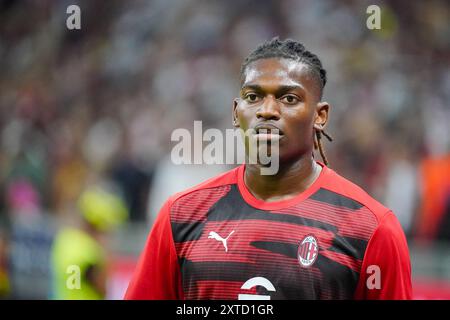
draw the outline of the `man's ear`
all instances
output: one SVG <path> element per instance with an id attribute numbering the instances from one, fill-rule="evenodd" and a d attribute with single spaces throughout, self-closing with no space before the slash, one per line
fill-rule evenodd
<path id="1" fill-rule="evenodd" d="M 237 128 L 239 128 L 239 123 L 237 113 L 237 107 L 239 102 L 239 98 L 235 98 L 233 101 L 233 113 L 232 111 L 233 119 L 233 126 Z"/>
<path id="2" fill-rule="evenodd" d="M 328 121 L 329 113 L 329 111 L 331 107 L 328 102 L 319 102 L 316 107 L 315 117 L 314 122 L 314 128 L 321 131 L 326 125 Z"/>

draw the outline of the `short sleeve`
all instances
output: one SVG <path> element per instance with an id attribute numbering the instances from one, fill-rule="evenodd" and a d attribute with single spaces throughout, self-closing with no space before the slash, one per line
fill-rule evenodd
<path id="1" fill-rule="evenodd" d="M 159 213 L 142 252 L 133 276 L 126 293 L 124 299 L 129 300 L 169 300 L 182 299 L 181 275 L 176 252 L 173 240 L 170 219 L 170 201 L 166 201 Z"/>
<path id="2" fill-rule="evenodd" d="M 359 281 L 355 295 L 355 299 L 394 300 L 412 299 L 411 267 L 409 251 L 404 233 L 399 222 L 393 213 L 390 211 L 383 216 L 379 225 L 373 234 L 367 246 L 362 265 Z"/>

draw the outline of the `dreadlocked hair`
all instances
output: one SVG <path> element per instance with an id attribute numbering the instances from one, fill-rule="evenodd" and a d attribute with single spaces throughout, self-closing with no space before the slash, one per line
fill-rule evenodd
<path id="1" fill-rule="evenodd" d="M 322 142 L 322 135 L 324 135 L 330 142 L 333 141 L 333 138 L 327 133 L 322 129 L 321 130 L 317 130 L 315 131 L 314 144 L 314 148 L 315 150 L 319 149 L 320 154 L 324 164 L 328 166 L 329 164 L 328 160 L 326 156 Z"/>
<path id="2" fill-rule="evenodd" d="M 319 83 L 321 98 L 322 96 L 323 90 L 327 81 L 326 70 L 324 70 L 320 59 L 313 53 L 305 49 L 304 45 L 301 43 L 291 39 L 281 40 L 277 37 L 275 37 L 268 41 L 267 41 L 260 45 L 252 52 L 248 55 L 241 66 L 240 75 L 241 82 L 243 81 L 245 72 L 248 65 L 253 62 L 261 59 L 274 58 L 285 58 L 304 63 L 309 66 L 312 73 L 317 79 Z"/>
<path id="3" fill-rule="evenodd" d="M 324 70 L 320 59 L 313 53 L 305 49 L 304 45 L 301 43 L 291 39 L 281 40 L 276 36 L 260 45 L 252 52 L 248 55 L 241 66 L 240 75 L 241 83 L 243 82 L 246 69 L 249 64 L 260 59 L 275 58 L 284 58 L 289 59 L 303 63 L 309 66 L 310 70 L 317 80 L 320 88 L 320 98 L 322 98 L 324 89 L 327 79 L 326 70 Z M 318 130 L 315 130 L 314 143 L 314 149 L 318 149 L 323 160 L 324 164 L 328 166 L 329 163 L 325 153 L 321 139 L 323 134 L 330 142 L 334 139 L 322 129 Z"/>

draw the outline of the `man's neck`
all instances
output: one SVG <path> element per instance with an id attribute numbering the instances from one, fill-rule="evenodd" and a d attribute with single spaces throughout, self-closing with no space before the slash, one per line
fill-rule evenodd
<path id="1" fill-rule="evenodd" d="M 285 200 L 295 197 L 310 187 L 319 176 L 322 169 L 322 167 L 315 162 L 313 158 L 309 156 L 300 159 L 292 163 L 280 165 L 280 169 L 276 175 L 261 175 L 259 165 L 246 165 L 244 180 L 245 184 L 251 193 L 257 198 L 269 202 Z"/>

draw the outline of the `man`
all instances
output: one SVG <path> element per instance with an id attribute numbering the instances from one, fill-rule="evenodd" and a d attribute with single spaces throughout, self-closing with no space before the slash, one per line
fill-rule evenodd
<path id="1" fill-rule="evenodd" d="M 169 198 L 163 206 L 147 242 L 126 294 L 125 299 L 408 299 L 412 296 L 410 259 L 404 234 L 394 214 L 355 185 L 328 168 L 321 141 L 328 118 L 330 106 L 321 99 L 327 76 L 318 57 L 305 49 L 303 45 L 292 40 L 282 41 L 276 38 L 261 45 L 247 57 L 242 66 L 240 97 L 234 100 L 234 125 L 245 131 L 255 129 L 257 140 L 269 142 L 278 141 L 279 171 L 272 175 L 261 175 L 261 164 L 246 164 Z M 316 145 L 319 149 L 325 164 L 314 160 L 313 149 Z"/>
<path id="2" fill-rule="evenodd" d="M 98 186 L 91 186 L 82 193 L 78 201 L 78 207 L 80 215 L 79 227 L 64 227 L 56 236 L 52 249 L 52 261 L 53 287 L 52 298 L 59 300 L 94 300 L 105 299 L 106 295 L 107 274 L 107 252 L 104 245 L 106 235 L 125 222 L 128 216 L 128 210 L 122 199 L 106 188 Z"/>

